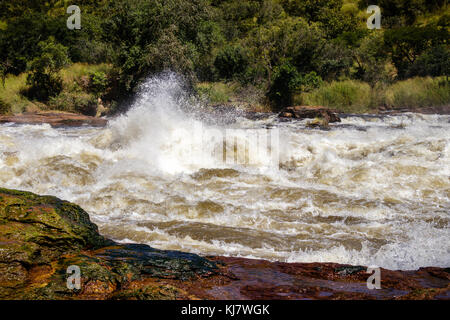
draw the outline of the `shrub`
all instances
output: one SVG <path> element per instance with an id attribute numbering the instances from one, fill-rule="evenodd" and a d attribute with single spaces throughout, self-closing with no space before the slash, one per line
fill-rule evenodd
<path id="1" fill-rule="evenodd" d="M 413 26 L 404 27 L 388 30 L 385 33 L 384 41 L 387 52 L 389 52 L 393 62 L 398 71 L 398 75 L 400 79 L 406 78 L 408 70 L 421 55 L 435 47 L 443 45 L 448 41 L 449 35 L 447 28 L 441 28 L 435 25 L 428 25 L 423 27 Z"/>
<path id="2" fill-rule="evenodd" d="M 274 69 L 275 71 L 274 76 L 268 94 L 269 99 L 274 103 L 276 109 L 280 109 L 287 106 L 292 105 L 293 98 L 293 94 L 295 90 L 298 86 L 300 82 L 300 75 L 295 67 L 289 63 L 286 63 Z"/>
<path id="3" fill-rule="evenodd" d="M 96 114 L 97 103 L 96 99 L 94 95 L 83 92 L 73 91 L 64 91 L 55 97 L 51 97 L 48 103 L 51 108 L 55 110 L 70 112 L 75 112 L 93 116 Z"/>
<path id="4" fill-rule="evenodd" d="M 248 59 L 247 54 L 241 46 L 237 45 L 235 46 L 227 46 L 220 51 L 215 58 L 214 65 L 217 70 L 219 75 L 221 78 L 230 79 L 237 75 L 242 74 L 246 69 L 248 65 Z"/>
<path id="5" fill-rule="evenodd" d="M 100 71 L 96 71 L 98 72 L 94 72 L 90 73 L 89 78 L 89 88 L 91 92 L 93 92 L 96 96 L 100 96 L 101 94 L 105 92 L 108 86 L 108 78 L 107 76 L 104 72 Z"/>
<path id="6" fill-rule="evenodd" d="M 23 92 L 31 99 L 36 99 L 40 101 L 47 101 L 51 97 L 55 96 L 62 91 L 63 83 L 61 77 L 57 75 L 38 72 L 29 74 L 27 78 L 27 84 L 32 86 Z"/>
<path id="7" fill-rule="evenodd" d="M 416 60 L 408 70 L 406 74 L 407 77 L 418 76 L 440 76 L 444 75 L 448 76 L 450 73 L 450 51 L 447 45 L 439 45 L 429 49 Z"/>
<path id="8" fill-rule="evenodd" d="M 420 107 L 450 105 L 450 83 L 442 78 L 419 78 L 417 77 L 395 83 L 386 89 L 384 100 L 384 102 L 387 106 L 395 108 Z"/>
<path id="9" fill-rule="evenodd" d="M 11 113 L 12 107 L 11 109 L 11 105 L 6 102 L 1 98 L 0 99 L 0 114 L 7 114 Z"/>
<path id="10" fill-rule="evenodd" d="M 40 56 L 32 60 L 29 66 L 30 73 L 27 77 L 27 84 L 31 86 L 28 91 L 29 98 L 35 98 L 41 101 L 47 101 L 51 97 L 55 96 L 61 92 L 62 88 L 62 80 L 58 73 L 68 62 L 67 48 L 62 45 L 55 42 L 53 37 L 50 37 L 47 41 L 39 42 L 38 46 L 41 53 Z"/>

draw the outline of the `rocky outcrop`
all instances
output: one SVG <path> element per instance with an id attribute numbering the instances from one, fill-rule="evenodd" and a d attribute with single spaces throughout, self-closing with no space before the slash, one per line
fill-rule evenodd
<path id="1" fill-rule="evenodd" d="M 333 111 L 324 107 L 320 106 L 291 106 L 293 107 L 288 107 L 284 109 L 279 113 L 279 117 L 281 118 L 300 119 L 298 120 L 307 119 L 316 119 L 317 125 L 327 125 L 334 122 L 340 122 L 341 120 L 337 114 Z"/>
<path id="2" fill-rule="evenodd" d="M 151 291 L 151 298 L 164 298 L 165 292 L 158 295 L 147 285 L 151 279 L 177 279 L 181 281 L 212 273 L 216 268 L 215 263 L 196 255 L 181 252 L 157 250 L 145 245 L 132 244 L 120 245 L 101 236 L 96 225 L 91 222 L 87 213 L 78 206 L 51 196 L 39 196 L 32 193 L 5 189 L 0 189 L 0 299 L 101 299 L 127 296 L 128 285 L 134 286 L 143 281 L 137 290 L 144 290 L 143 296 L 150 294 L 146 290 Z M 82 289 L 78 291 L 68 290 L 66 283 L 67 278 L 66 269 L 73 265 L 79 267 L 82 275 Z M 160 288 L 156 292 L 168 290 L 173 295 L 176 290 L 168 287 Z"/>
<path id="3" fill-rule="evenodd" d="M 76 126 L 89 125 L 87 126 L 102 127 L 107 124 L 107 120 L 102 118 L 86 116 L 85 115 L 63 112 L 25 112 L 25 113 L 14 115 L 8 115 L 0 116 L 0 123 L 32 124 L 39 124 L 48 123 L 53 127 Z"/>
<path id="4" fill-rule="evenodd" d="M 381 290 L 369 290 L 366 286 L 367 277 L 366 267 L 343 265 L 332 263 L 286 263 L 226 257 L 204 257 L 184 252 L 159 250 L 140 244 L 119 244 L 105 238 L 98 233 L 97 226 L 91 222 L 87 213 L 78 206 L 51 196 L 39 196 L 28 192 L 0 189 L 0 299 L 449 299 L 450 269 L 436 268 L 422 268 L 416 271 L 394 271 L 381 269 Z M 69 289 L 67 283 L 69 266 L 77 266 L 81 272 L 80 288 Z"/>

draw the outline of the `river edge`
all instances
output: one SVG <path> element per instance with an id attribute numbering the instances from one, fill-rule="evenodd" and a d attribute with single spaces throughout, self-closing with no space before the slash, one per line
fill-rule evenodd
<path id="1" fill-rule="evenodd" d="M 74 127 L 83 126 L 102 127 L 106 126 L 111 117 L 96 117 L 73 113 L 57 111 L 39 111 L 35 112 L 25 112 L 20 114 L 6 115 L 0 115 L 0 124 L 4 123 L 21 124 L 49 124 L 53 127 Z M 352 115 L 361 116 L 381 116 L 396 115 L 404 113 L 434 114 L 443 115 L 450 115 L 450 105 L 435 107 L 412 107 L 404 109 L 389 109 L 382 107 L 374 109 L 371 113 L 351 114 L 346 114 L 333 110 L 327 108 L 321 107 L 341 117 Z M 278 113 L 274 112 L 260 112 L 254 111 L 250 108 L 242 110 L 232 105 L 209 105 L 206 111 L 216 116 L 220 116 L 224 114 L 233 113 L 238 116 L 242 116 L 255 121 Z M 289 121 L 294 121 L 297 119 L 287 119 Z M 316 116 L 321 117 L 319 113 Z M 304 107 L 307 108 L 315 108 L 313 107 Z"/>
<path id="2" fill-rule="evenodd" d="M 177 251 L 158 250 L 146 245 L 117 243 L 100 235 L 97 226 L 91 222 L 87 213 L 79 206 L 52 196 L 41 196 L 28 192 L 0 188 L 0 299 L 63 300 L 168 300 L 289 299 L 345 300 L 364 299 L 393 299 L 397 300 L 450 299 L 450 268 L 428 267 L 410 271 L 380 269 L 381 289 L 368 289 L 367 282 L 371 275 L 365 266 L 356 266 L 333 263 L 288 263 L 218 256 L 203 256 Z M 74 266 L 80 270 L 80 288 L 70 281 Z M 76 288 L 68 288 L 68 279 Z"/>

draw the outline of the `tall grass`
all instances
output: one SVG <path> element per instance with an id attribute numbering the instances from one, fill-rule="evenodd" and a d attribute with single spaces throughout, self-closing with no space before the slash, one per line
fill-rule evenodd
<path id="1" fill-rule="evenodd" d="M 306 93 L 302 94 L 302 103 L 308 105 L 319 105 L 338 110 L 338 111 L 347 113 L 360 112 L 369 112 L 371 105 L 371 98 L 372 94 L 370 86 L 366 83 L 358 81 L 348 80 L 343 81 L 335 81 L 324 85 L 310 93 Z"/>
<path id="2" fill-rule="evenodd" d="M 443 77 L 434 78 L 428 77 L 418 77 L 396 82 L 390 85 L 379 85 L 374 88 L 363 82 L 350 80 L 338 82 L 333 82 L 325 84 L 321 87 L 309 93 L 302 93 L 299 98 L 301 103 L 307 105 L 320 105 L 334 109 L 346 113 L 365 113 L 376 110 L 378 107 L 383 106 L 392 109 L 402 109 L 428 107 L 445 106 L 450 104 L 450 82 Z"/>
<path id="3" fill-rule="evenodd" d="M 223 104 L 229 102 L 231 96 L 236 89 L 228 83 L 218 82 L 213 83 L 211 82 L 205 82 L 197 84 L 196 89 L 197 92 L 200 97 L 206 100 L 210 103 L 217 104 Z"/>
<path id="4" fill-rule="evenodd" d="M 225 105 L 229 104 L 247 111 L 266 112 L 270 112 L 270 105 L 265 100 L 264 90 L 256 86 L 250 85 L 243 86 L 239 82 L 233 81 L 228 82 L 203 82 L 196 85 L 195 89 L 199 97 L 205 102 L 209 104 L 221 104 Z"/>
<path id="5" fill-rule="evenodd" d="M 446 79 L 442 77 L 438 78 L 429 78 L 431 77 L 421 78 L 413 78 L 398 82 L 393 84 L 386 89 L 383 95 L 385 105 L 394 109 L 414 107 L 442 106 L 450 104 L 450 82 L 446 81 Z"/>
<path id="6" fill-rule="evenodd" d="M 35 107 L 34 103 L 30 101 L 25 97 L 21 93 L 22 90 L 26 88 L 26 73 L 16 76 L 10 75 L 6 77 L 4 85 L 0 82 L 0 98 L 7 104 L 11 106 L 11 112 L 15 113 L 19 113 L 24 111 L 28 108 Z"/>

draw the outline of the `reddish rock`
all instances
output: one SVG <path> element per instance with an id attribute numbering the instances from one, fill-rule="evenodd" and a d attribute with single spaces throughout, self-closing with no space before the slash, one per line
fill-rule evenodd
<path id="1" fill-rule="evenodd" d="M 106 119 L 87 116 L 79 114 L 70 113 L 62 112 L 34 112 L 32 113 L 26 113 L 9 116 L 0 116 L 0 123 L 34 124 L 39 124 L 48 123 L 53 127 L 76 126 L 89 125 L 87 126 L 102 127 L 108 123 Z"/>
<path id="2" fill-rule="evenodd" d="M 220 267 L 221 275 L 215 275 L 190 284 L 186 282 L 181 286 L 186 292 L 190 292 L 201 299 L 312 299 L 316 300 L 391 299 L 399 300 L 414 299 L 450 299 L 450 269 L 432 267 L 420 269 L 416 271 L 394 271 L 381 268 L 381 289 L 367 289 L 367 280 L 371 274 L 366 273 L 367 267 L 344 265 L 333 263 L 293 263 L 271 262 L 263 260 L 254 260 L 242 258 L 218 257 L 208 257 Z"/>

